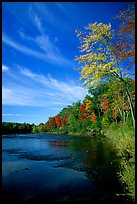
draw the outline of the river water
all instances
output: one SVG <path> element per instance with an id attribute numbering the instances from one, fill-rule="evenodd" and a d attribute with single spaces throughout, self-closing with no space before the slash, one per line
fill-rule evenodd
<path id="1" fill-rule="evenodd" d="M 115 160 L 115 153 L 112 147 L 104 140 L 79 136 L 54 135 L 48 134 L 22 134 L 20 135 L 2 135 L 2 142 L 2 197 L 3 203 L 10 203 L 6 201 L 13 203 L 35 203 L 39 204 L 48 203 L 94 203 L 97 201 L 100 203 L 104 203 L 105 198 L 111 195 L 112 203 L 116 201 L 112 198 L 114 194 L 119 193 L 119 189 L 116 181 L 114 167 L 113 165 Z"/>

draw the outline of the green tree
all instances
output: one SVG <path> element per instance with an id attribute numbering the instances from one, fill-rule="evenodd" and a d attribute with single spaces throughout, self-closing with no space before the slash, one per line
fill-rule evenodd
<path id="1" fill-rule="evenodd" d="M 80 48 L 80 52 L 84 53 L 75 59 L 82 63 L 82 66 L 80 74 L 81 75 L 80 80 L 83 80 L 83 85 L 86 85 L 87 87 L 91 87 L 94 89 L 98 87 L 98 85 L 102 83 L 111 76 L 112 76 L 116 79 L 118 79 L 123 83 L 125 92 L 129 103 L 134 127 L 135 127 L 135 118 L 133 105 L 129 90 L 128 91 L 128 86 L 124 78 L 125 71 L 123 71 L 120 67 L 118 63 L 118 61 L 113 51 L 113 44 L 112 39 L 113 41 L 114 36 L 113 32 L 111 28 L 111 24 L 96 23 L 90 24 L 86 27 L 85 28 L 85 32 L 77 31 L 77 36 L 79 37 L 81 45 Z"/>

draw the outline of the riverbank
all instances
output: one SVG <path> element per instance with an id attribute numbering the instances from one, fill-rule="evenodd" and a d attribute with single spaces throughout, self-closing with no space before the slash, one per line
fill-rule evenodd
<path id="1" fill-rule="evenodd" d="M 114 162 L 118 164 L 118 168 L 116 173 L 123 192 L 122 196 L 125 196 L 129 201 L 134 202 L 135 202 L 135 133 L 133 128 L 125 124 L 124 124 L 120 126 L 115 124 L 115 123 L 110 125 L 110 127 L 100 131 L 101 132 L 93 130 L 92 133 L 88 132 L 87 135 L 85 132 L 84 136 L 93 136 L 102 137 L 100 138 L 104 140 L 104 139 L 109 140 L 110 144 L 111 143 L 115 150 L 117 155 L 117 159 Z"/>
<path id="2" fill-rule="evenodd" d="M 98 129 L 92 130 L 93 131 L 84 132 L 78 133 L 80 132 L 71 133 L 57 132 L 53 134 L 64 134 L 72 136 L 85 136 L 99 138 L 103 140 L 107 140 L 111 143 L 114 148 L 116 152 L 117 158 L 117 159 L 113 162 L 118 163 L 118 168 L 116 168 L 116 173 L 123 192 L 121 196 L 125 196 L 129 201 L 134 202 L 135 200 L 135 136 L 134 129 L 130 126 L 126 124 L 124 124 L 120 126 L 114 123 L 107 127 L 108 128 L 102 130 Z"/>
<path id="3" fill-rule="evenodd" d="M 122 187 L 123 191 L 123 193 L 129 200 L 134 201 L 135 201 L 135 134 L 134 129 L 129 126 L 125 125 L 117 126 L 119 125 L 113 124 L 105 131 L 105 135 L 113 145 L 117 153 L 117 157 L 119 161 L 119 167 L 117 170 L 117 175 Z"/>

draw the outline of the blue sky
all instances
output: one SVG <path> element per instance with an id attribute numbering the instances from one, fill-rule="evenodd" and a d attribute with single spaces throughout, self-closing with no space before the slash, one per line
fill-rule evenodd
<path id="1" fill-rule="evenodd" d="M 7 2 L 3 2 L 2 5 L 2 121 L 15 122 L 25 122 L 38 124 L 42 122 L 45 123 L 50 116 L 54 116 L 59 113 L 60 110 L 79 100 L 83 100 L 88 91 L 82 88 L 79 79 L 79 73 L 74 69 L 80 66 L 74 59 L 76 55 L 79 55 L 79 42 L 74 31 L 78 28 L 81 29 L 90 23 L 99 22 L 108 23 L 112 23 L 112 29 L 117 29 L 118 23 L 117 21 L 113 19 L 119 12 L 127 6 L 128 2 Z"/>

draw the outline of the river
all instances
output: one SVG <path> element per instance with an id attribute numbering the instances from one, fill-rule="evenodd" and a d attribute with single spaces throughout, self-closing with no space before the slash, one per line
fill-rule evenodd
<path id="1" fill-rule="evenodd" d="M 104 203 L 106 198 L 111 200 L 111 203 L 117 203 L 117 200 L 113 198 L 116 193 L 119 193 L 119 188 L 116 181 L 116 178 L 113 164 L 115 163 L 115 152 L 108 142 L 100 139 L 78 136 L 55 135 L 51 134 L 19 134 L 14 135 L 2 135 L 2 197 L 3 203 L 24 203 L 35 203 L 39 204 L 48 203 L 89 203 L 98 201 L 100 203 Z"/>

